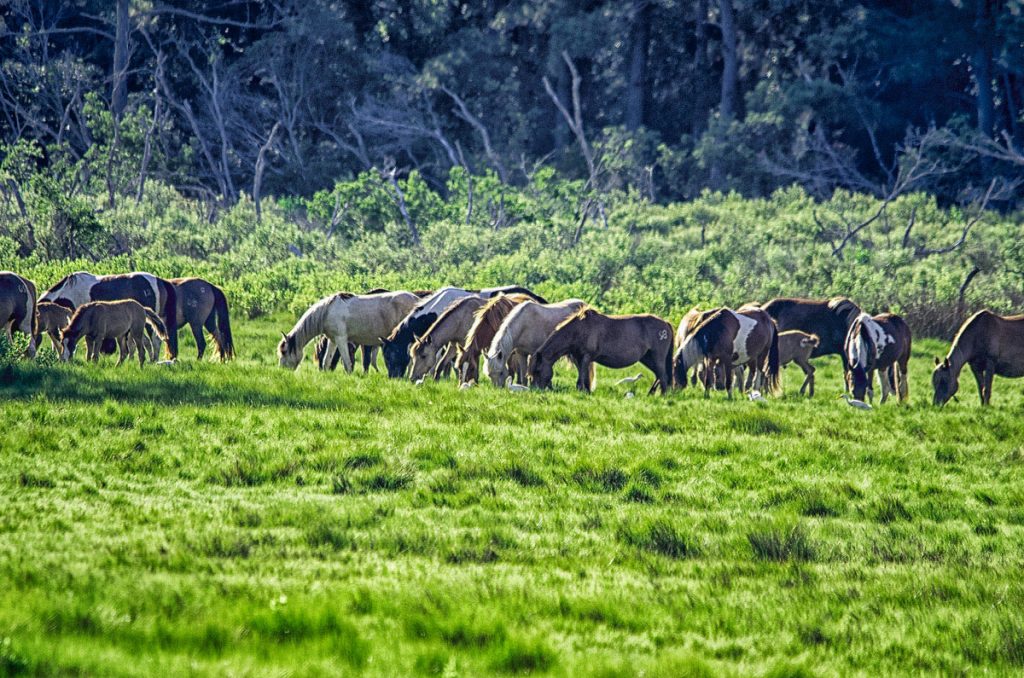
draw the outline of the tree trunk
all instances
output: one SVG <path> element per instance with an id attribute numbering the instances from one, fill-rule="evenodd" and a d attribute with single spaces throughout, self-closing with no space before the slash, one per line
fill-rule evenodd
<path id="1" fill-rule="evenodd" d="M 691 133 L 696 136 L 703 132 L 707 123 L 707 110 L 711 107 L 707 104 L 708 62 L 707 52 L 708 45 L 706 25 L 708 16 L 708 0 L 699 0 L 696 8 L 694 68 L 696 88 L 695 96 L 697 100 L 691 122 Z"/>
<path id="2" fill-rule="evenodd" d="M 651 5 L 647 0 L 633 0 L 632 40 L 626 101 L 626 110 L 625 123 L 628 130 L 636 130 L 644 124 L 644 109 L 646 94 L 645 79 L 647 63 L 647 53 L 650 33 Z"/>
<path id="3" fill-rule="evenodd" d="M 126 83 L 128 64 L 129 6 L 129 0 L 117 0 L 116 11 L 116 30 L 112 71 L 112 86 L 111 109 L 115 121 L 120 121 L 127 103 L 127 88 Z"/>
<path id="4" fill-rule="evenodd" d="M 993 131 L 994 113 L 994 98 L 992 88 L 992 63 L 991 32 L 993 28 L 991 24 L 988 0 L 976 0 L 975 20 L 974 24 L 976 45 L 972 61 L 972 66 L 977 92 L 976 99 L 978 128 L 981 133 L 990 137 Z"/>
<path id="5" fill-rule="evenodd" d="M 722 45 L 723 71 L 721 85 L 720 105 L 719 109 L 721 117 L 726 123 L 730 121 L 736 116 L 736 104 L 738 73 L 738 55 L 737 34 L 734 11 L 731 0 L 719 0 L 720 10 L 720 23 L 722 35 Z"/>
<path id="6" fill-rule="evenodd" d="M 559 150 L 565 147 L 569 140 L 569 129 L 560 111 L 556 105 L 553 115 L 553 150 Z M 558 99 L 566 101 L 571 99 L 569 75 L 567 68 L 559 60 L 559 64 L 555 84 L 557 91 Z"/>

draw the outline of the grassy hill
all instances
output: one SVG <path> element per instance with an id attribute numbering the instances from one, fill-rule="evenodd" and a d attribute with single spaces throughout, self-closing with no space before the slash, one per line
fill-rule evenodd
<path id="1" fill-rule="evenodd" d="M 574 375 L 563 369 L 552 393 L 509 393 L 486 387 L 459 392 L 451 381 L 417 387 L 382 376 L 316 372 L 308 360 L 294 373 L 277 368 L 273 345 L 293 315 L 235 323 L 240 356 L 233 364 L 196 363 L 183 332 L 183 360 L 175 367 L 18 365 L 0 372 L 0 674 L 99 675 L 468 675 L 533 672 L 561 675 L 794 675 L 956 673 L 982 667 L 1000 673 L 1020 672 L 1024 657 L 1024 382 L 997 380 L 993 408 L 981 409 L 968 376 L 959 402 L 939 411 L 930 405 L 929 362 L 945 345 L 919 341 L 911 369 L 911 404 L 861 412 L 834 399 L 841 389 L 838 359 L 822 360 L 815 400 L 797 396 L 799 371 L 786 371 L 787 396 L 761 404 L 686 391 L 663 398 L 627 398 L 612 379 L 636 371 L 602 372 L 592 397 L 574 392 Z"/>

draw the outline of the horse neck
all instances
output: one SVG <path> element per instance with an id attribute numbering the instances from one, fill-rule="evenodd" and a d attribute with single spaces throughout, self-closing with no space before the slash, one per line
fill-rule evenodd
<path id="1" fill-rule="evenodd" d="M 334 300 L 326 302 L 319 302 L 309 309 L 296 323 L 289 335 L 294 338 L 300 350 L 313 338 L 323 333 L 326 319 L 330 310 L 334 304 Z"/>
<path id="2" fill-rule="evenodd" d="M 460 308 L 455 312 L 445 315 L 441 322 L 435 324 L 429 333 L 431 339 L 441 345 L 460 340 L 459 330 L 463 326 L 463 316 L 466 311 Z"/>
<path id="3" fill-rule="evenodd" d="M 968 328 L 968 330 L 957 335 L 946 357 L 950 365 L 951 370 L 954 375 L 959 375 L 965 364 L 972 359 L 974 354 L 973 347 L 976 331 L 972 331 L 974 328 Z M 969 339 L 965 341 L 965 335 L 970 333 Z"/>

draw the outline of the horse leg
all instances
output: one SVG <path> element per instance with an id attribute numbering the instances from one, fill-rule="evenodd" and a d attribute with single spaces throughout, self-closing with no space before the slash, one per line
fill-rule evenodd
<path id="1" fill-rule="evenodd" d="M 592 365 L 592 361 L 589 355 L 584 354 L 579 360 L 578 369 L 578 375 L 577 386 L 578 390 L 590 393 L 592 384 L 590 378 Z"/>
<path id="2" fill-rule="evenodd" d="M 189 322 L 190 327 L 194 337 L 198 352 L 198 360 L 202 360 L 206 349 L 206 342 L 202 325 L 197 322 Z"/>
<path id="3" fill-rule="evenodd" d="M 990 405 L 991 401 L 993 382 L 995 373 L 994 366 L 990 360 L 986 365 L 984 374 L 985 380 L 985 405 Z"/>
<path id="4" fill-rule="evenodd" d="M 115 364 L 115 367 L 122 365 L 128 354 L 128 350 L 126 342 L 126 335 L 123 335 L 116 338 L 115 342 L 117 347 L 119 356 Z"/>
<path id="5" fill-rule="evenodd" d="M 340 334 L 328 337 L 335 345 L 340 352 L 346 373 L 351 374 L 354 367 L 353 352 L 349 346 L 347 335 Z"/>
<path id="6" fill-rule="evenodd" d="M 377 370 L 375 358 L 376 358 L 377 347 L 363 345 L 361 348 L 361 353 L 362 365 L 364 370 L 364 374 L 368 373 L 371 365 Z"/>
<path id="7" fill-rule="evenodd" d="M 730 362 L 723 361 L 723 366 L 725 374 L 725 382 L 727 394 L 727 398 L 731 401 L 733 397 L 732 394 L 734 375 L 733 367 Z"/>
<path id="8" fill-rule="evenodd" d="M 86 335 L 87 355 L 87 360 L 98 362 L 99 358 L 100 349 L 102 341 L 95 337 L 87 336 Z"/>
<path id="9" fill-rule="evenodd" d="M 59 354 L 60 352 L 60 339 L 58 331 L 54 329 L 50 329 L 48 333 L 52 344 L 53 350 Z"/>
<path id="10" fill-rule="evenodd" d="M 711 358 L 706 357 L 703 362 L 703 371 L 704 395 L 705 399 L 709 398 L 710 391 L 713 386 L 715 368 L 715 364 Z"/>
<path id="11" fill-rule="evenodd" d="M 901 359 L 898 364 L 899 368 L 899 398 L 901 402 L 906 401 L 909 397 L 908 368 L 909 354 Z"/>
<path id="12" fill-rule="evenodd" d="M 214 341 L 217 347 L 218 353 L 222 360 L 224 359 L 224 342 L 222 333 L 219 330 L 216 324 L 216 314 L 211 310 L 205 322 L 203 325 L 213 338 Z"/>
<path id="13" fill-rule="evenodd" d="M 881 397 L 880 404 L 884 404 L 893 390 L 892 385 L 893 374 L 892 373 L 893 368 L 892 366 L 879 370 L 879 381 L 881 389 Z"/>

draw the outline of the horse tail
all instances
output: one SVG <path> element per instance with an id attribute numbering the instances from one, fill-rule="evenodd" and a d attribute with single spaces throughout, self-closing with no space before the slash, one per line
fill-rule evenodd
<path id="1" fill-rule="evenodd" d="M 674 386 L 673 358 L 674 358 L 672 347 L 671 345 L 665 356 L 665 371 L 667 383 L 663 384 L 664 390 L 671 390 Z"/>
<path id="2" fill-rule="evenodd" d="M 164 322 L 159 316 L 149 309 L 145 307 L 143 307 L 146 317 L 146 322 L 154 328 L 161 339 L 170 343 L 169 340 L 168 331 Z"/>
<path id="3" fill-rule="evenodd" d="M 214 310 L 218 331 L 220 335 L 218 343 L 219 352 L 221 360 L 231 360 L 234 356 L 234 350 L 233 339 L 230 325 L 229 312 L 226 297 L 221 289 L 215 285 L 211 285 L 214 297 Z"/>
<path id="4" fill-rule="evenodd" d="M 177 297 L 177 292 L 174 284 L 164 279 L 158 279 L 164 293 L 164 302 L 162 311 L 163 319 L 162 323 L 165 329 L 167 349 L 167 354 L 170 359 L 176 359 L 178 354 Z"/>
<path id="5" fill-rule="evenodd" d="M 773 394 L 777 394 L 780 390 L 781 382 L 781 372 L 778 331 L 772 321 L 772 337 L 767 358 L 765 364 L 766 387 L 768 391 Z"/>

